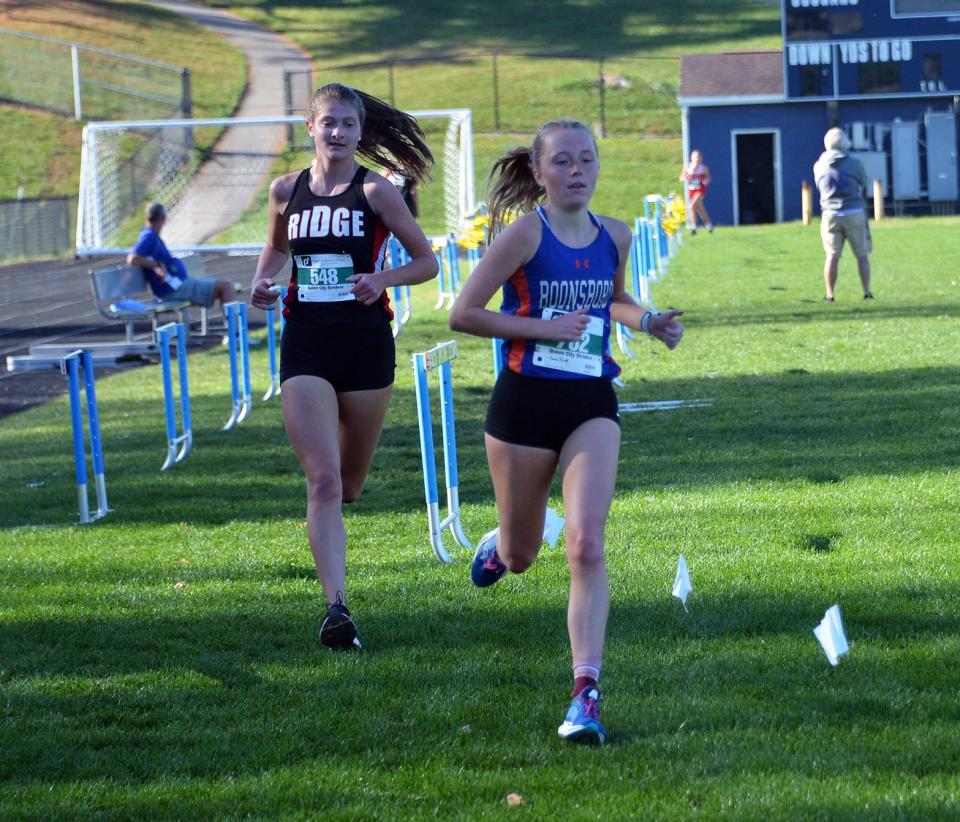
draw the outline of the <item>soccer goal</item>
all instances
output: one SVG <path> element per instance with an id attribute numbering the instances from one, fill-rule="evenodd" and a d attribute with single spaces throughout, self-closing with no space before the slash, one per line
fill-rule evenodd
<path id="1" fill-rule="evenodd" d="M 101 122 L 90 122 L 83 130 L 76 249 L 79 256 L 125 254 L 133 244 L 142 225 L 145 205 L 156 200 L 166 205 L 168 217 L 163 236 L 166 243 L 176 254 L 192 251 L 259 253 L 266 238 L 269 182 L 278 175 L 309 166 L 314 153 L 288 145 L 289 126 L 305 128 L 303 117 L 282 116 L 270 118 L 242 118 Z M 475 207 L 472 119 L 470 109 L 409 111 L 420 123 L 437 163 L 430 181 L 420 188 L 420 222 L 428 236 L 442 237 L 461 231 Z"/>

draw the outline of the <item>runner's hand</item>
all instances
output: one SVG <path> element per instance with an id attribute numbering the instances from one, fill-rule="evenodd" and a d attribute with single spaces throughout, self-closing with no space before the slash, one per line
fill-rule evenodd
<path id="1" fill-rule="evenodd" d="M 253 306 L 263 310 L 267 310 L 273 307 L 279 295 L 278 291 L 271 290 L 275 287 L 273 281 L 269 279 L 261 279 L 254 284 L 251 294 L 250 302 Z"/>
<path id="2" fill-rule="evenodd" d="M 675 318 L 683 314 L 682 310 L 671 310 L 650 318 L 648 327 L 651 335 L 659 339 L 670 349 L 675 348 L 680 342 L 683 336 L 684 328 Z"/>
<path id="3" fill-rule="evenodd" d="M 563 341 L 575 341 L 581 339 L 590 319 L 587 313 L 589 309 L 585 308 L 579 308 L 546 321 L 550 331 L 543 335 L 543 339 Z"/>
<path id="4" fill-rule="evenodd" d="M 357 301 L 365 305 L 372 305 L 378 301 L 384 290 L 380 277 L 376 274 L 370 273 L 364 274 L 355 274 L 348 277 L 346 281 L 354 283 L 351 293 L 353 293 Z"/>

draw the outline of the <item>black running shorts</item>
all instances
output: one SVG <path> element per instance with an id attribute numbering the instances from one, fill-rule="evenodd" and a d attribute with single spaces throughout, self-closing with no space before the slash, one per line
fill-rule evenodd
<path id="1" fill-rule="evenodd" d="M 391 326 L 387 323 L 372 327 L 357 327 L 341 325 L 313 324 L 288 320 L 285 324 L 281 340 L 280 369 L 280 383 L 295 376 L 306 375 L 318 377 L 330 382 L 336 393 L 381 389 L 393 384 L 396 365 L 394 341 Z"/>
<path id="2" fill-rule="evenodd" d="M 559 453 L 568 437 L 584 422 L 597 418 L 611 419 L 619 425 L 619 415 L 617 398 L 610 381 L 602 378 L 552 379 L 519 375 L 505 368 L 498 377 L 489 405 L 484 428 L 485 432 L 496 439 L 513 444 L 548 449 Z"/>

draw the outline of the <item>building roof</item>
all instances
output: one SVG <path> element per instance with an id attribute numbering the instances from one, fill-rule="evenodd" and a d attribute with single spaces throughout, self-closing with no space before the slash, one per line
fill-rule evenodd
<path id="1" fill-rule="evenodd" d="M 681 61 L 681 76 L 679 96 L 681 100 L 693 98 L 725 98 L 784 97 L 783 57 L 781 51 L 732 52 L 715 54 L 703 54 L 683 55 Z"/>

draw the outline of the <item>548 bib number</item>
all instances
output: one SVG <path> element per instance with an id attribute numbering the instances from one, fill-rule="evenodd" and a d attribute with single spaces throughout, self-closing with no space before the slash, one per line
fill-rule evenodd
<path id="1" fill-rule="evenodd" d="M 349 254 L 313 254 L 311 255 L 295 255 L 297 275 L 298 299 L 303 302 L 336 302 L 354 300 L 356 296 L 350 292 L 354 284 L 346 279 L 354 274 L 353 261 Z"/>

